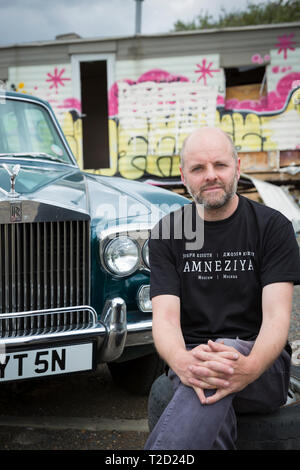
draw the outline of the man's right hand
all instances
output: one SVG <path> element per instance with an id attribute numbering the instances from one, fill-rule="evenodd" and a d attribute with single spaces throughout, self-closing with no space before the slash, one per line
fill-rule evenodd
<path id="1" fill-rule="evenodd" d="M 217 389 L 229 387 L 229 380 L 234 372 L 234 363 L 237 359 L 238 355 L 232 351 L 223 351 L 217 352 L 212 350 L 208 344 L 202 344 L 188 351 L 178 351 L 172 362 L 171 367 L 179 377 L 182 383 L 188 386 L 193 387 L 199 398 L 201 403 L 205 403 L 204 389 Z"/>

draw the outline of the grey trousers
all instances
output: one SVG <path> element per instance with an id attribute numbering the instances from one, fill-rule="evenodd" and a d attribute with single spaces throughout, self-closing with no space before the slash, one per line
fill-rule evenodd
<path id="1" fill-rule="evenodd" d="M 219 449 L 228 450 L 236 450 L 237 428 L 236 413 L 269 413 L 276 410 L 286 402 L 289 384 L 290 370 L 290 355 L 284 349 L 281 354 L 269 369 L 256 380 L 241 391 L 227 396 L 212 405 L 202 405 L 193 388 L 184 385 L 173 371 L 169 369 L 169 377 L 172 381 L 175 392 L 172 398 L 146 442 L 145 450 L 215 450 Z M 224 343 L 235 348 L 244 355 L 248 355 L 253 347 L 254 342 L 237 339 L 222 339 Z M 214 390 L 206 390 L 206 395 L 213 394 Z"/>

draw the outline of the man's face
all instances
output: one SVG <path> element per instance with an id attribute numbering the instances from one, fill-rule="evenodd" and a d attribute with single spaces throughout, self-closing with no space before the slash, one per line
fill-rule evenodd
<path id="1" fill-rule="evenodd" d="M 233 197 L 236 192 L 238 180 L 240 175 L 240 162 L 235 160 L 232 155 L 232 149 L 229 141 L 225 136 L 217 132 L 212 131 L 203 136 L 192 136 L 186 146 L 184 162 L 184 166 L 181 170 L 182 181 L 195 201 L 200 204 L 203 204 L 205 209 L 210 210 L 218 209 L 224 206 Z"/>

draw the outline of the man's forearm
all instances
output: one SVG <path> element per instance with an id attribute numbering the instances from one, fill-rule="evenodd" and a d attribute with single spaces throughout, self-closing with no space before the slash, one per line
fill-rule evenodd
<path id="1" fill-rule="evenodd" d="M 159 354 L 174 371 L 178 374 L 181 367 L 182 357 L 186 357 L 187 352 L 180 324 L 180 300 L 175 296 L 156 296 L 152 301 L 153 313 L 152 332 L 155 346 Z"/>
<path id="2" fill-rule="evenodd" d="M 262 300 L 263 306 L 263 318 L 262 325 L 252 350 L 249 356 L 249 361 L 257 372 L 257 376 L 260 376 L 276 359 L 280 354 L 287 342 L 289 329 L 293 290 L 293 285 L 289 283 L 279 283 L 264 287 Z"/>
<path id="3" fill-rule="evenodd" d="M 199 364 L 199 360 L 193 356 L 192 352 L 187 350 L 182 332 L 180 321 L 180 300 L 175 296 L 166 295 L 156 297 L 152 300 L 153 314 L 153 324 L 152 329 L 154 341 L 157 350 L 160 355 L 185 385 L 191 386 L 189 380 L 194 374 L 189 368 Z"/>
<path id="4" fill-rule="evenodd" d="M 255 373 L 254 379 L 258 378 L 263 372 L 268 369 L 281 353 L 286 344 L 288 338 L 289 324 L 288 317 L 284 322 L 281 315 L 279 315 L 271 321 L 264 321 L 261 328 L 258 336 L 255 342 L 251 352 L 248 357 L 249 367 Z"/>
<path id="5" fill-rule="evenodd" d="M 181 331 L 167 321 L 161 319 L 157 323 L 153 320 L 152 332 L 155 345 L 156 348 L 161 357 L 165 360 L 170 367 L 174 366 L 173 365 L 174 359 L 177 354 L 186 350 L 184 340 Z"/>

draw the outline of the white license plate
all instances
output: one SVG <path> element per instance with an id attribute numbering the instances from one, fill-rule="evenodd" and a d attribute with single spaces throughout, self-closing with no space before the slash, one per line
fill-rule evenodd
<path id="1" fill-rule="evenodd" d="M 38 377 L 90 370 L 93 368 L 93 343 L 82 344 L 72 345 L 50 348 L 4 353 L 0 354 L 0 382 Z"/>

